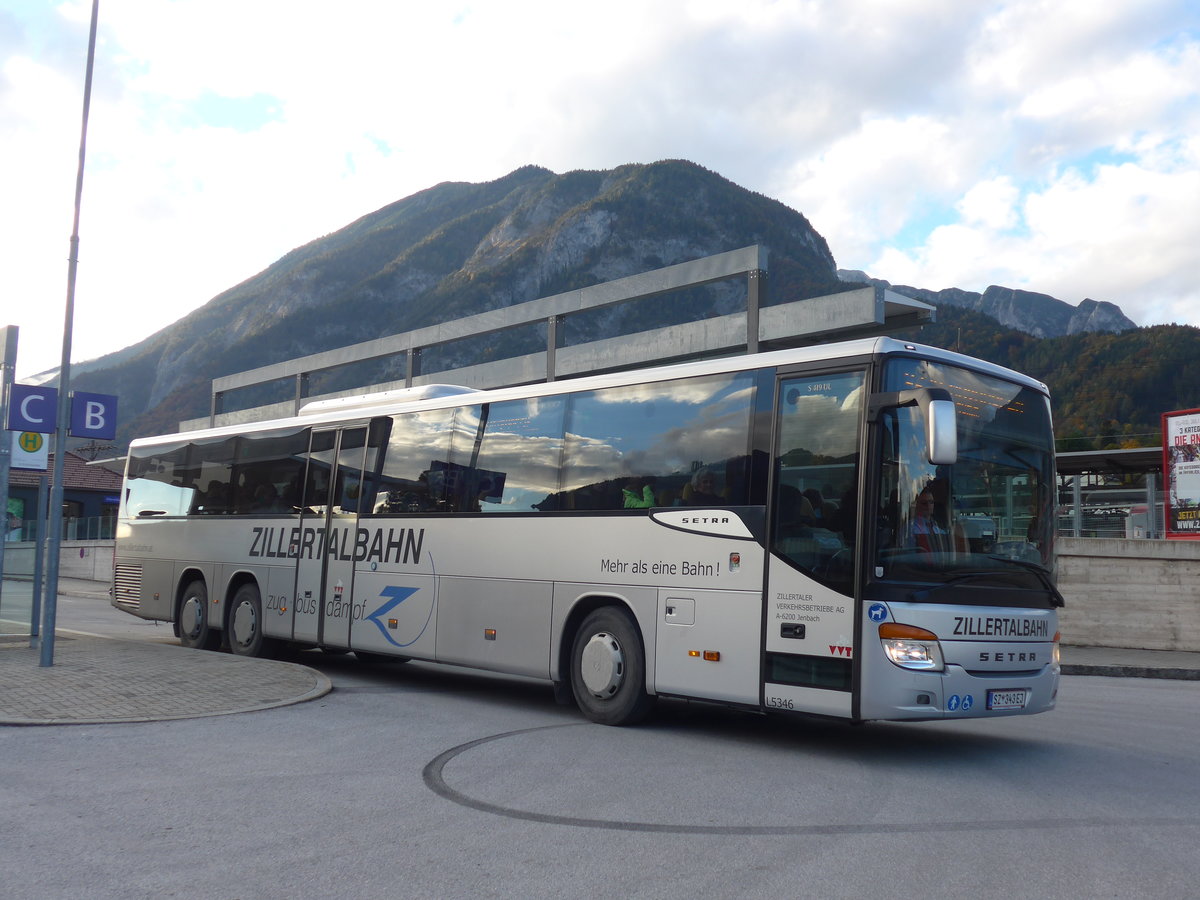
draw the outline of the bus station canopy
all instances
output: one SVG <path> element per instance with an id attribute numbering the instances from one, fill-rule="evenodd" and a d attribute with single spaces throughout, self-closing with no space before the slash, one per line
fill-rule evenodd
<path id="1" fill-rule="evenodd" d="M 1144 448 L 1061 452 L 1056 454 L 1057 473 L 1061 475 L 1075 475 L 1089 473 L 1116 473 L 1120 474 L 1162 472 L 1162 447 L 1144 447 Z"/>

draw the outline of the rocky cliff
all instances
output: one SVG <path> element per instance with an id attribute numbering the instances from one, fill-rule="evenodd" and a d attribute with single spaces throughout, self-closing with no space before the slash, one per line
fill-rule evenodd
<path id="1" fill-rule="evenodd" d="M 881 285 L 905 296 L 940 306 L 953 306 L 986 314 L 1006 327 L 1042 338 L 1056 337 L 1089 332 L 1122 332 L 1137 327 L 1114 303 L 1085 299 L 1076 307 L 1046 294 L 992 285 L 981 294 L 953 288 L 935 291 L 902 285 L 893 285 L 886 281 L 872 278 L 858 270 L 838 270 L 839 278 L 849 283 L 867 283 Z"/>

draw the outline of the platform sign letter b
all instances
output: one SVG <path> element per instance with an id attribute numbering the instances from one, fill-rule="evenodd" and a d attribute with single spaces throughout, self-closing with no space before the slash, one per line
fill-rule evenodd
<path id="1" fill-rule="evenodd" d="M 72 395 L 70 436 L 104 440 L 115 439 L 117 410 L 117 396 L 97 394 L 76 391 Z"/>

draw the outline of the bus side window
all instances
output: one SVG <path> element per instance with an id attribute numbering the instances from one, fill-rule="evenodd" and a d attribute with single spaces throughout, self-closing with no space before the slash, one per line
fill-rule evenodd
<path id="1" fill-rule="evenodd" d="M 447 496 L 446 473 L 450 451 L 450 437 L 456 409 L 439 409 L 414 413 L 403 413 L 392 416 L 390 434 L 380 450 L 384 457 L 377 463 L 378 479 L 371 507 L 362 509 L 363 515 L 393 515 L 441 513 L 451 511 Z"/>
<path id="2" fill-rule="evenodd" d="M 461 467 L 465 483 L 464 500 L 470 511 L 487 513 L 541 511 L 543 503 L 557 491 L 562 450 L 565 397 L 549 397 L 489 404 L 475 414 L 473 437 L 468 427 L 456 432 L 451 461 Z"/>
<path id="3" fill-rule="evenodd" d="M 712 483 L 693 505 L 744 505 L 748 495 L 747 468 L 753 383 L 750 373 L 684 378 L 668 382 L 598 390 L 571 395 L 568 411 L 560 504 L 562 508 L 643 511 L 650 505 L 687 504 L 700 489 L 698 483 L 707 473 Z"/>

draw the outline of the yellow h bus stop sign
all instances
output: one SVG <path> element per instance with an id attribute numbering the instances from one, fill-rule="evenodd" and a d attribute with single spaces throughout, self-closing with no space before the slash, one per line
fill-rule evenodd
<path id="1" fill-rule="evenodd" d="M 12 432 L 12 449 L 10 463 L 10 468 L 43 471 L 48 469 L 48 442 L 45 435 L 35 432 Z"/>

